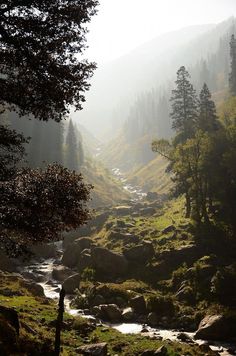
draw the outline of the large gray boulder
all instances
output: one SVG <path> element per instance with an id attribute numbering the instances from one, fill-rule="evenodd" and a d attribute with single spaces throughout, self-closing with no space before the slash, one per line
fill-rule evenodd
<path id="1" fill-rule="evenodd" d="M 96 313 L 99 318 L 103 320 L 110 321 L 108 322 L 115 323 L 121 321 L 122 317 L 122 315 L 121 311 L 117 305 L 115 304 L 103 304 L 96 307 Z"/>
<path id="2" fill-rule="evenodd" d="M 82 355 L 97 356 L 106 356 L 107 354 L 107 344 L 105 343 L 99 343 L 97 344 L 91 344 L 83 346 L 81 346 L 78 348 L 76 350 L 77 353 Z"/>
<path id="3" fill-rule="evenodd" d="M 91 254 L 93 266 L 100 272 L 105 273 L 106 276 L 120 276 L 126 273 L 127 272 L 128 264 L 127 260 L 124 256 L 113 252 L 105 248 L 100 247 L 96 247 L 92 249 Z"/>
<path id="4" fill-rule="evenodd" d="M 123 252 L 125 257 L 128 259 L 126 260 L 137 262 L 145 262 L 149 260 L 154 256 L 155 252 L 154 248 L 151 242 L 147 241 L 143 241 L 143 243 L 139 245 L 137 245 L 128 249 Z"/>
<path id="5" fill-rule="evenodd" d="M 68 267 L 77 267 L 78 263 L 81 253 L 84 249 L 88 249 L 91 247 L 92 243 L 93 242 L 91 238 L 87 237 L 82 237 L 75 239 L 73 243 L 68 245 L 64 252 L 62 259 L 62 264 Z"/>
<path id="6" fill-rule="evenodd" d="M 75 244 L 71 244 L 67 246 L 66 250 L 65 250 L 62 258 L 61 263 L 66 266 L 72 268 L 76 266 L 77 266 L 78 261 L 80 254 L 82 251 L 80 246 Z"/>
<path id="7" fill-rule="evenodd" d="M 62 285 L 67 295 L 68 294 L 72 294 L 76 291 L 75 290 L 79 288 L 81 279 L 80 276 L 80 274 L 74 274 L 66 279 Z"/>
<path id="8" fill-rule="evenodd" d="M 208 315 L 200 322 L 199 327 L 195 334 L 194 338 L 197 339 L 208 340 L 212 340 L 216 341 L 221 340 L 226 341 L 231 339 L 234 335 L 236 328 L 236 321 L 225 317 L 226 316 L 220 315 Z"/>

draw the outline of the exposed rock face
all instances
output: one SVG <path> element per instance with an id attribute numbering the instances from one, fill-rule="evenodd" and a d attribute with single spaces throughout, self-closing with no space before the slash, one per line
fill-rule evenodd
<path id="1" fill-rule="evenodd" d="M 53 279 L 54 279 L 58 281 L 63 281 L 69 277 L 73 274 L 73 271 L 70 269 L 66 267 L 62 266 L 57 266 L 59 267 L 54 268 L 52 272 L 52 275 Z"/>
<path id="2" fill-rule="evenodd" d="M 122 255 L 113 252 L 105 248 L 97 247 L 95 247 L 91 252 L 92 262 L 94 267 L 100 272 L 106 273 L 106 275 L 116 276 L 120 276 L 126 273 L 128 265 L 126 258 Z"/>
<path id="3" fill-rule="evenodd" d="M 145 314 L 146 312 L 146 304 L 145 300 L 143 296 L 137 296 L 133 298 L 130 301 L 130 306 L 134 309 L 135 313 L 140 314 Z"/>
<path id="4" fill-rule="evenodd" d="M 79 288 L 80 284 L 80 274 L 75 274 L 69 277 L 64 281 L 63 285 L 62 285 L 65 290 L 66 293 L 68 294 L 72 294 L 75 290 L 75 289 Z"/>
<path id="5" fill-rule="evenodd" d="M 206 316 L 200 323 L 199 327 L 195 335 L 195 339 L 210 340 L 228 340 L 233 337 L 236 329 L 236 321 L 225 317 L 226 316 L 220 315 L 209 315 L 211 316 Z"/>
<path id="6" fill-rule="evenodd" d="M 107 354 L 107 344 L 105 343 L 100 343 L 98 344 L 93 344 L 82 346 L 76 349 L 76 351 L 78 354 L 94 356 L 106 356 Z"/>
<path id="7" fill-rule="evenodd" d="M 143 241 L 143 243 L 139 245 L 132 247 L 131 248 L 124 251 L 124 255 L 127 259 L 128 260 L 136 262 L 145 262 L 149 260 L 154 256 L 155 252 L 154 248 L 151 242 L 147 241 Z"/>

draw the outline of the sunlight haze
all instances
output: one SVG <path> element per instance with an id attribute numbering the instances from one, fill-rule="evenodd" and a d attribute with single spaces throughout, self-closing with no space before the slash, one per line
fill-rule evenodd
<path id="1" fill-rule="evenodd" d="M 174 31 L 184 27 L 196 25 L 216 23 L 220 22 L 231 16 L 236 16 L 236 0 L 201 0 L 197 1 L 183 0 L 167 0 L 163 1 L 159 0 L 100 0 L 100 3 L 98 15 L 94 18 L 89 26 L 88 44 L 90 48 L 86 51 L 86 55 L 91 60 L 101 63 L 111 60 L 123 55 L 143 43 L 164 33 Z"/>

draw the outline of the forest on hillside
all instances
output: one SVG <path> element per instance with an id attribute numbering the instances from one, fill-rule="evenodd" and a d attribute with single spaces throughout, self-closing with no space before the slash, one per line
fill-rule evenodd
<path id="1" fill-rule="evenodd" d="M 84 0 L 45 0 L 23 1 L 14 0 L 0 2 L 0 356 L 72 356 L 77 355 L 112 356 L 232 356 L 236 354 L 236 206 L 236 19 L 232 16 L 224 21 L 226 5 L 221 3 L 219 21 L 213 25 L 213 12 L 206 11 L 209 24 L 204 24 L 200 4 L 193 4 L 199 25 L 189 16 L 189 22 L 181 16 L 184 7 L 172 0 L 159 5 L 149 0 L 149 18 L 145 19 L 146 8 L 140 0 L 125 0 L 125 6 L 112 0 Z M 141 36 L 139 14 L 144 24 L 152 20 L 152 12 L 159 18 L 160 29 L 134 47 L 122 54 L 119 38 L 128 43 L 130 31 L 134 28 L 137 38 Z M 87 46 L 93 27 L 102 30 L 101 42 L 91 41 L 93 49 L 108 41 L 110 48 L 102 54 L 109 59 L 115 42 L 118 56 L 101 64 L 89 59 Z M 122 27 L 114 38 L 115 10 L 122 15 Z M 169 5 L 179 16 L 169 17 Z M 236 13 L 232 5 L 230 14 Z M 111 31 L 106 28 L 107 20 Z M 154 18 L 155 29 L 158 21 Z"/>

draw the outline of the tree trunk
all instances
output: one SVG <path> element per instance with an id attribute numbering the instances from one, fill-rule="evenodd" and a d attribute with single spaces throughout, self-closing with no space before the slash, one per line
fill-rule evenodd
<path id="1" fill-rule="evenodd" d="M 65 290 L 62 288 L 60 292 L 59 302 L 58 307 L 58 313 L 56 325 L 55 344 L 55 356 L 60 356 L 60 352 L 61 336 L 61 329 L 63 320 L 64 306 Z"/>

